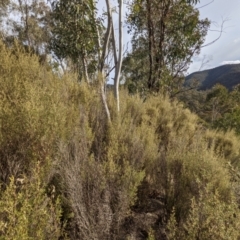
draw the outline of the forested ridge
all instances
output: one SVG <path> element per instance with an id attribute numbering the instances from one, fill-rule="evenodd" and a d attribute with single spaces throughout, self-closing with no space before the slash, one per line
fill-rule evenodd
<path id="1" fill-rule="evenodd" d="M 240 123 L 240 91 L 237 85 L 231 92 L 219 84 L 207 91 L 198 91 L 195 86 L 183 87 L 184 75 L 194 55 L 199 53 L 211 22 L 207 19 L 200 19 L 198 9 L 194 6 L 198 1 L 176 0 L 136 0 L 127 2 L 129 8 L 125 22 L 132 37 L 131 50 L 124 53 L 122 31 L 123 19 L 121 15 L 123 4 L 121 0 L 114 11 L 110 1 L 106 0 L 106 11 L 101 15 L 95 1 L 19 1 L 2 0 L 0 4 L 1 21 L 0 64 L 0 240 L 56 239 L 107 240 L 191 240 L 240 239 L 240 171 L 240 149 L 239 145 Z M 105 86 L 110 77 L 114 79 L 112 88 Z M 113 20 L 117 15 L 118 29 L 113 26 Z"/>
<path id="2" fill-rule="evenodd" d="M 185 85 L 191 85 L 191 81 L 192 82 L 197 80 L 199 84 L 198 89 L 203 90 L 211 89 L 214 85 L 219 84 L 223 85 L 224 86 L 229 90 L 233 90 L 236 85 L 240 84 L 240 64 L 228 64 L 220 66 L 219 66 L 215 68 L 196 72 L 192 73 L 186 77 Z"/>

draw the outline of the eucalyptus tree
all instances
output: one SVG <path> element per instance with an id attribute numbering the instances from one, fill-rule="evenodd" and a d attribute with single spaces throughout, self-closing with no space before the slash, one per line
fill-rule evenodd
<path id="1" fill-rule="evenodd" d="M 105 0 L 106 12 L 100 18 L 96 6 L 96 1 L 92 0 L 54 0 L 52 3 L 52 35 L 51 48 L 56 56 L 61 59 L 69 59 L 77 65 L 77 70 L 80 80 L 82 77 L 81 72 L 86 82 L 90 82 L 90 79 L 93 79 L 100 74 L 101 78 L 100 82 L 102 97 L 109 120 L 110 118 L 110 113 L 107 106 L 105 87 L 105 79 L 108 72 L 110 70 L 106 61 L 107 56 L 112 52 L 113 58 L 114 82 L 114 91 L 118 110 L 120 109 L 119 98 L 119 84 L 122 61 L 122 44 L 123 40 L 122 33 L 122 13 L 123 1 L 119 0 L 118 23 L 118 40 L 116 40 L 113 22 L 113 9 L 110 0 Z"/>
<path id="2" fill-rule="evenodd" d="M 143 86 L 151 91 L 157 91 L 162 87 L 167 88 L 170 92 L 176 82 L 183 74 L 187 69 L 191 61 L 192 56 L 199 53 L 210 25 L 209 19 L 200 19 L 199 12 L 194 6 L 198 1 L 184 0 L 132 0 L 129 6 L 129 12 L 127 21 L 129 30 L 133 35 L 132 39 L 133 51 L 124 60 L 124 71 L 128 79 L 138 84 L 140 82 Z M 129 66 L 130 60 L 135 70 L 131 73 L 131 63 Z M 143 79 L 138 73 L 142 72 Z M 148 67 L 142 68 L 143 65 Z"/>
<path id="3" fill-rule="evenodd" d="M 69 58 L 75 65 L 80 78 L 82 78 L 81 73 L 84 72 L 83 76 L 86 81 L 89 82 L 89 71 L 92 73 L 96 72 L 98 62 L 97 58 L 98 32 L 102 30 L 101 22 L 96 19 L 96 11 L 97 11 L 95 2 L 92 0 L 83 1 L 83 0 L 62 0 L 58 1 L 52 1 L 52 33 L 51 48 L 56 56 L 61 59 Z"/>
<path id="4" fill-rule="evenodd" d="M 45 58 L 48 52 L 48 48 L 50 33 L 50 8 L 45 0 L 18 0 L 16 1 L 10 1 L 8 14 L 6 18 L 8 28 L 7 30 L 6 43 L 10 44 L 15 39 L 28 49 L 39 55 Z"/>

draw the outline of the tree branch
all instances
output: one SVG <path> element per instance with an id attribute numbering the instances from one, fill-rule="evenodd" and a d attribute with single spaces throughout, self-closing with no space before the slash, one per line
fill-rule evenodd
<path id="1" fill-rule="evenodd" d="M 219 31 L 219 36 L 217 38 L 210 42 L 200 47 L 203 48 L 211 45 L 217 41 L 221 38 L 223 32 L 223 28 L 226 21 L 228 21 L 228 19 L 223 19 L 221 25 L 221 29 Z M 218 30 L 213 30 L 216 31 Z"/>

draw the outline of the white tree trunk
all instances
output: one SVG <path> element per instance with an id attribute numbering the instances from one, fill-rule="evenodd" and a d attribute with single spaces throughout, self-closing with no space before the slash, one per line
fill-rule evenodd
<path id="1" fill-rule="evenodd" d="M 115 73 L 114 84 L 114 94 L 116 99 L 117 105 L 117 110 L 120 111 L 120 107 L 119 92 L 119 87 L 120 77 L 122 65 L 123 46 L 123 36 L 122 31 L 123 33 L 122 20 L 122 16 L 123 0 L 118 0 L 119 4 L 119 44 L 118 55 L 118 59 Z M 116 47 L 114 51 L 116 52 Z M 114 34 L 113 32 L 112 34 Z M 114 37 L 113 38 L 114 40 Z M 113 45 L 114 47 L 114 44 Z"/>
<path id="2" fill-rule="evenodd" d="M 100 80 L 101 96 L 104 106 L 109 122 L 111 122 L 111 117 L 107 102 L 106 94 L 105 90 L 105 86 L 104 65 L 105 59 L 108 49 L 113 26 L 112 13 L 111 6 L 109 0 L 106 0 L 107 9 L 108 19 L 108 23 L 106 32 L 104 40 L 102 52 L 99 46 L 99 56 L 101 53 L 99 64 L 99 72 L 101 73 Z M 100 41 L 97 42 L 100 44 Z M 100 37 L 99 39 L 100 40 Z"/>
<path id="3" fill-rule="evenodd" d="M 113 47 L 114 61 L 115 65 L 114 88 L 114 95 L 116 99 L 117 105 L 117 111 L 120 111 L 119 90 L 119 86 L 120 76 L 122 65 L 123 40 L 122 27 L 122 16 L 123 0 L 119 0 L 119 18 L 118 16 L 119 24 L 119 36 L 118 57 L 117 54 L 116 43 L 113 25 L 112 8 L 111 10 L 110 0 L 104 0 L 106 1 L 107 11 L 108 20 L 106 33 L 105 34 L 104 41 L 101 50 L 100 42 L 100 38 L 99 33 L 97 28 L 98 38 L 98 46 L 99 64 L 98 69 L 100 74 L 101 74 L 100 78 L 101 95 L 102 99 L 109 121 L 111 122 L 110 112 L 108 106 L 106 98 L 105 87 L 104 65 L 110 42 L 110 36 L 111 38 L 112 36 L 111 41 Z M 94 15 L 94 19 L 96 19 L 95 17 Z"/>

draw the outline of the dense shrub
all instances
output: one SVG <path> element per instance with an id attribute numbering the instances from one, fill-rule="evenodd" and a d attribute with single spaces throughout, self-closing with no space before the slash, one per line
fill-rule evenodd
<path id="1" fill-rule="evenodd" d="M 0 181 L 7 182 L 10 176 L 18 176 L 31 170 L 31 165 L 37 162 L 46 163 L 51 156 L 55 151 L 56 139 L 67 137 L 69 129 L 72 129 L 73 123 L 77 116 L 72 102 L 76 101 L 74 94 L 75 89 L 73 81 L 68 81 L 63 78 L 61 81 L 48 70 L 40 66 L 37 57 L 31 56 L 23 51 L 20 47 L 16 46 L 12 49 L 8 49 L 0 42 L 1 59 L 0 66 L 0 83 L 1 87 L 0 92 L 0 125 L 1 129 L 0 138 L 0 155 L 1 159 L 0 166 Z"/>
<path id="2" fill-rule="evenodd" d="M 56 75 L 49 69 L 39 65 L 37 57 L 26 53 L 17 46 L 7 49 L 1 42 L 0 87 L 0 173 L 1 189 L 0 232 L 2 239 L 55 239 L 59 236 L 72 239 L 212 239 L 230 237 L 237 240 L 239 232 L 239 182 L 238 175 L 239 155 L 238 138 L 231 132 L 225 134 L 208 130 L 200 124 L 198 117 L 183 107 L 180 103 L 161 96 L 150 96 L 143 100 L 138 96 L 129 96 L 127 92 L 121 90 L 121 112 L 116 112 L 113 94 L 109 91 L 107 98 L 112 119 L 111 124 L 108 120 L 101 99 L 98 84 L 87 85 L 77 82 L 75 75 Z M 42 217 L 38 227 L 33 220 L 38 215 Z M 26 179 L 25 185 L 19 185 L 16 179 Z M 49 226 L 54 222 L 54 232 Z M 222 231 L 216 232 L 220 227 Z"/>
<path id="3" fill-rule="evenodd" d="M 45 186 L 40 179 L 40 173 L 36 170 L 40 168 L 37 166 L 31 178 L 24 177 L 15 179 L 14 177 L 10 177 L 10 182 L 5 191 L 0 195 L 0 239 L 5 240 L 14 240 L 18 239 L 25 240 L 37 239 L 42 240 L 57 240 L 61 235 L 61 225 L 60 221 L 61 213 L 61 206 L 58 198 L 57 197 L 53 203 L 54 193 L 53 188 L 50 196 L 47 195 Z"/>

